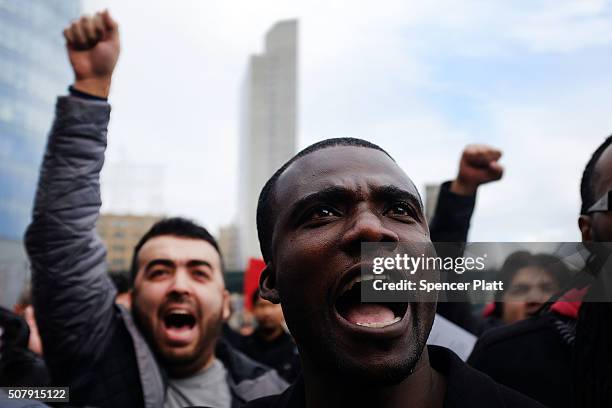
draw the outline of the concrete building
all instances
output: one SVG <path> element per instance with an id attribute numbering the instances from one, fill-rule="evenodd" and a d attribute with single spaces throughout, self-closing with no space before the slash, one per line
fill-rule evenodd
<path id="1" fill-rule="evenodd" d="M 240 271 L 242 267 L 240 259 L 240 254 L 238 250 L 239 246 L 239 240 L 238 227 L 233 224 L 220 227 L 218 236 L 217 238 L 220 249 L 224 259 L 225 271 L 231 272 Z"/>
<path id="2" fill-rule="evenodd" d="M 28 276 L 27 262 L 21 241 L 30 217 L 40 161 L 53 115 L 56 95 L 67 93 L 67 88 L 73 79 L 66 55 L 62 30 L 70 21 L 79 16 L 81 8 L 80 0 L 30 0 L 26 1 L 0 0 L 0 255 L 0 305 L 12 306 Z"/>
<path id="3" fill-rule="evenodd" d="M 437 203 L 440 190 L 440 184 L 430 183 L 425 185 L 425 215 L 428 223 L 430 223 L 434 214 Z"/>
<path id="4" fill-rule="evenodd" d="M 151 227 L 156 222 L 162 218 L 158 216 L 126 215 L 106 213 L 101 215 L 97 224 L 97 230 L 103 241 L 107 249 L 107 259 L 109 271 L 114 272 L 123 272 L 129 270 L 131 264 L 133 249 L 140 239 Z"/>
<path id="5" fill-rule="evenodd" d="M 240 248 L 242 267 L 248 257 L 260 257 L 255 218 L 258 195 L 266 180 L 287 160 L 296 153 L 297 144 L 298 21 L 294 20 L 277 22 L 268 32 L 265 38 L 265 49 L 263 53 L 251 56 L 242 88 L 240 158 L 239 214 Z"/>

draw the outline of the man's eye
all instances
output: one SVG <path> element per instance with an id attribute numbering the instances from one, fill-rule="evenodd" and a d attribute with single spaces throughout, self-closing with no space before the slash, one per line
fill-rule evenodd
<path id="1" fill-rule="evenodd" d="M 413 210 L 411 206 L 407 204 L 403 203 L 396 203 L 390 207 L 385 211 L 385 215 L 391 216 L 408 217 L 414 217 L 415 215 Z"/>
<path id="2" fill-rule="evenodd" d="M 316 220 L 339 216 L 341 214 L 336 210 L 329 206 L 319 206 L 312 209 L 307 215 L 307 220 Z"/>
<path id="3" fill-rule="evenodd" d="M 207 278 L 209 277 L 209 273 L 207 271 L 201 270 L 194 270 L 193 273 L 193 275 L 199 278 Z"/>
<path id="4" fill-rule="evenodd" d="M 168 270 L 162 269 L 155 269 L 151 271 L 150 271 L 148 275 L 150 279 L 153 279 L 161 277 L 166 275 L 170 272 Z"/>

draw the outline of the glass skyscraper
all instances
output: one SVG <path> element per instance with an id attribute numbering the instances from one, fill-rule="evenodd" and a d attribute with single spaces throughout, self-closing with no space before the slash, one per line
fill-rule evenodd
<path id="1" fill-rule="evenodd" d="M 66 55 L 62 30 L 72 20 L 78 17 L 81 9 L 80 0 L 0 0 L 0 303 L 9 304 L 13 301 L 25 278 L 23 270 L 25 262 L 21 241 L 31 215 L 31 207 L 44 146 L 53 115 L 55 99 L 58 94 L 65 94 L 67 87 L 73 79 Z"/>

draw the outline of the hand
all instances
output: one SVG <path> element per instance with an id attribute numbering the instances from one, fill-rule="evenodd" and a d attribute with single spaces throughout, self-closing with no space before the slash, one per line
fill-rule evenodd
<path id="1" fill-rule="evenodd" d="M 93 17 L 85 16 L 74 22 L 63 31 L 69 58 L 75 75 L 74 87 L 79 90 L 97 96 L 107 98 L 109 93 L 112 75 L 120 53 L 120 46 L 118 26 L 106 9 L 104 12 L 98 13 Z"/>
<path id="2" fill-rule="evenodd" d="M 481 184 L 501 179 L 504 169 L 498 162 L 502 155 L 501 151 L 490 146 L 484 145 L 468 145 L 464 150 L 461 157 L 457 178 L 452 182 L 450 190 L 455 193 L 462 195 L 474 195 Z"/>

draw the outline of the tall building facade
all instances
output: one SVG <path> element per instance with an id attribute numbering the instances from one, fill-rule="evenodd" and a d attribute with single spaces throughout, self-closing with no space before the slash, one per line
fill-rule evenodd
<path id="1" fill-rule="evenodd" d="M 251 56 L 242 88 L 240 162 L 239 211 L 240 253 L 243 267 L 248 257 L 260 257 L 255 218 L 258 196 L 267 179 L 286 161 L 295 154 L 297 146 L 298 21 L 294 20 L 280 21 L 267 32 L 265 39 L 265 49 L 263 53 Z"/>
<path id="2" fill-rule="evenodd" d="M 97 231 L 104 243 L 107 250 L 107 260 L 109 271 L 114 272 L 124 272 L 129 271 L 135 246 L 142 237 L 161 217 L 154 215 L 136 215 L 124 214 L 102 213 L 97 223 Z"/>
<path id="3" fill-rule="evenodd" d="M 425 185 L 425 215 L 428 222 L 430 223 L 435 212 L 441 185 L 434 183 L 429 183 Z"/>
<path id="4" fill-rule="evenodd" d="M 55 96 L 65 92 L 72 79 L 71 72 L 66 55 L 62 30 L 72 20 L 79 16 L 81 8 L 80 0 L 30 0 L 26 1 L 0 0 L 0 247 L 0 252 L 6 254 L 0 260 L 0 304 L 9 305 L 14 302 L 27 276 L 25 255 L 22 250 L 16 251 L 11 248 L 20 247 L 22 237 L 31 215 L 31 209 L 43 148 L 53 115 Z"/>
<path id="5" fill-rule="evenodd" d="M 240 247 L 238 229 L 236 225 L 230 224 L 231 225 L 221 226 L 217 238 L 218 244 L 222 253 L 226 272 L 234 272 L 239 271 L 242 267 L 240 260 L 240 255 L 237 249 Z"/>

